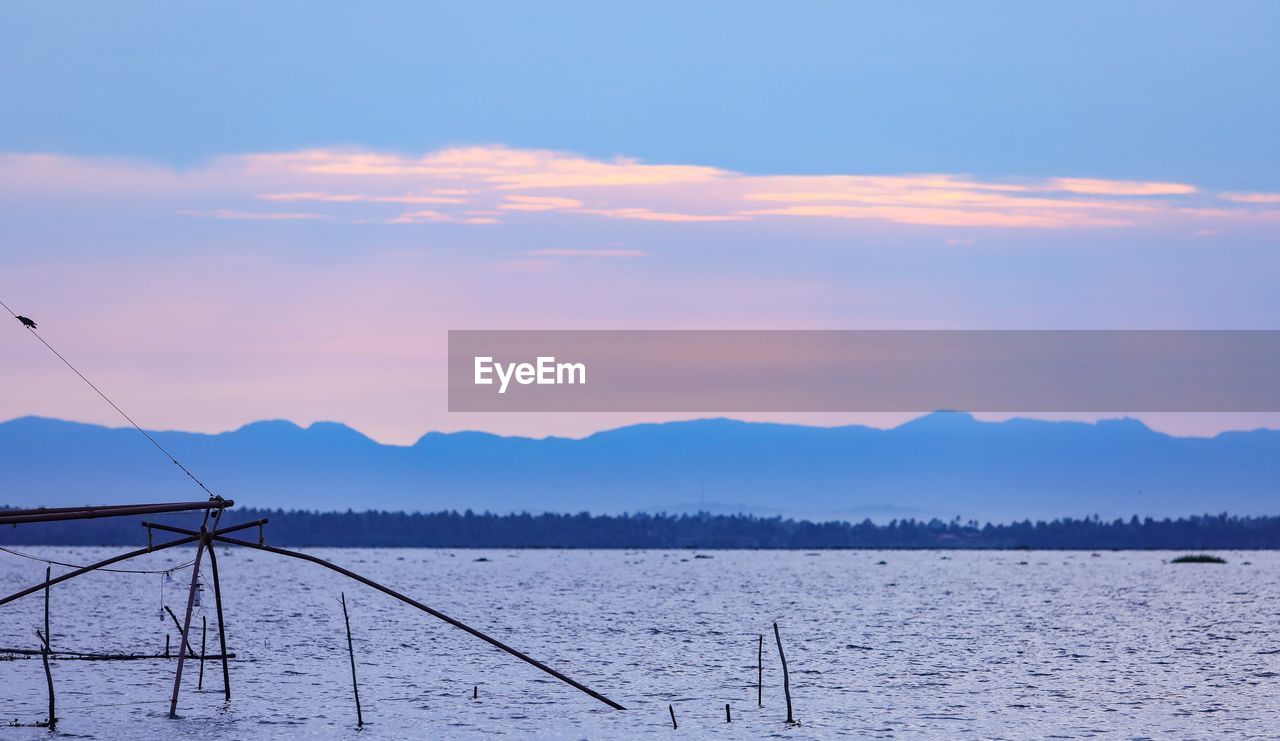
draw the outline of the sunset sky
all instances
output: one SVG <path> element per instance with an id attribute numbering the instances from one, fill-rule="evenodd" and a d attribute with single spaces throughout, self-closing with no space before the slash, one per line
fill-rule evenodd
<path id="1" fill-rule="evenodd" d="M 445 331 L 454 328 L 1280 329 L 1280 83 L 1280 6 L 1273 3 L 792 3 L 375 4 L 376 8 L 307 3 L 81 5 L 72 14 L 43 3 L 8 3 L 0 13 L 0 77 L 6 84 L 0 127 L 0 301 L 40 322 L 41 332 L 145 426 L 218 432 L 263 418 L 342 421 L 384 442 L 408 443 L 430 429 L 576 435 L 660 415 L 449 415 L 445 395 Z M 0 334 L 0 420 L 30 413 L 118 425 L 114 413 L 8 318 Z M 1185 434 L 1280 423 L 1278 415 L 1147 417 L 1151 425 Z M 893 424 L 900 416 L 767 415 L 795 422 Z"/>

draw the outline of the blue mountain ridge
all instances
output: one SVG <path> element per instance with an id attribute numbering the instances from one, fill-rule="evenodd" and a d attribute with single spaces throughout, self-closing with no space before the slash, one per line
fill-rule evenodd
<path id="1" fill-rule="evenodd" d="M 715 419 L 636 425 L 600 432 L 581 439 L 508 437 L 478 432 L 428 433 L 411 446 L 383 445 L 340 423 L 320 422 L 304 428 L 287 421 L 260 421 L 218 435 L 160 430 L 150 433 L 217 492 L 248 506 L 316 510 L 376 509 L 418 511 L 457 510 L 590 512 L 685 511 L 737 512 L 815 518 L 959 517 L 998 521 L 1090 515 L 1159 517 L 1214 512 L 1251 515 L 1280 514 L 1280 430 L 1226 432 L 1210 438 L 1178 437 L 1157 432 L 1130 418 L 1087 423 L 1014 419 L 1002 422 L 982 422 L 967 414 L 938 412 L 889 429 L 854 426 L 828 428 Z M 201 491 L 134 430 L 25 416 L 0 424 L 0 503 L 22 506 L 198 499 Z"/>

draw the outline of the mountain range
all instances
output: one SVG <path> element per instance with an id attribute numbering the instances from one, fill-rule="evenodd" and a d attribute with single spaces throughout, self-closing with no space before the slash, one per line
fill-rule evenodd
<path id="1" fill-rule="evenodd" d="M 621 513 L 710 511 L 834 519 L 953 518 L 1005 521 L 1085 515 L 1162 517 L 1214 512 L 1249 515 L 1280 514 L 1280 430 L 1228 432 L 1206 438 L 1168 436 L 1129 418 L 1085 423 L 1018 419 L 987 423 L 964 413 L 938 412 L 890 429 L 855 426 L 827 428 L 714 419 L 627 426 L 578 439 L 505 437 L 480 432 L 428 433 L 411 446 L 383 445 L 342 424 L 321 421 L 304 428 L 287 421 L 262 421 L 220 434 L 157 431 L 150 434 L 215 491 L 248 506 L 308 510 L 446 510 Z M 135 430 L 24 416 L 0 424 L 0 505 L 31 506 L 200 499 L 200 490 Z"/>

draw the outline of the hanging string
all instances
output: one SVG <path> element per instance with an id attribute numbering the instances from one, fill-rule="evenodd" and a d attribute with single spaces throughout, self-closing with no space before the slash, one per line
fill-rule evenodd
<path id="1" fill-rule="evenodd" d="M 154 569 L 150 570 L 130 569 L 99 568 L 98 571 L 135 574 L 169 574 L 189 567 L 194 564 L 194 559 L 166 569 Z M 18 551 L 0 545 L 0 550 L 15 556 L 51 565 L 56 565 L 73 569 L 81 569 L 85 566 L 57 561 Z"/>

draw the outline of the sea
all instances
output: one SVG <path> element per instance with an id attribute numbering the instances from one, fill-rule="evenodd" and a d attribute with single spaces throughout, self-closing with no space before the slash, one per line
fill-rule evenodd
<path id="1" fill-rule="evenodd" d="M 445 621 L 314 563 L 226 545 L 218 550 L 231 698 L 226 702 L 221 661 L 186 661 L 175 718 L 168 717 L 181 634 L 164 607 L 184 618 L 192 568 L 160 573 L 193 560 L 195 548 L 183 546 L 116 565 L 146 573 L 92 572 L 52 587 L 48 599 L 52 651 L 160 657 L 126 661 L 50 660 L 57 732 L 30 725 L 48 718 L 48 687 L 40 656 L 0 658 L 0 741 L 7 739 L 507 738 L 624 739 L 641 738 L 1280 738 L 1280 552 L 1217 551 L 1226 563 L 1171 563 L 1180 553 L 1148 551 L 860 551 L 303 549 L 308 553 L 361 574 L 505 643 L 625 707 L 620 711 Z M 42 582 L 48 559 L 56 576 L 128 548 L 31 546 L 0 553 L 0 595 Z M 37 592 L 0 607 L 0 648 L 40 649 L 45 595 Z M 217 611 L 207 558 L 190 637 L 194 651 L 219 654 Z M 351 661 L 353 651 L 363 727 L 358 727 Z M 352 650 L 340 602 L 346 597 Z"/>

